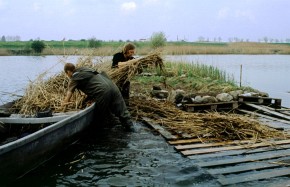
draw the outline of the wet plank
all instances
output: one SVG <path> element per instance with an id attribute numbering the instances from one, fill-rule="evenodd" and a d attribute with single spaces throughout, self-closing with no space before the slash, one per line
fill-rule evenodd
<path id="1" fill-rule="evenodd" d="M 282 150 L 278 151 L 270 151 L 268 152 L 255 154 L 251 155 L 247 155 L 243 157 L 241 157 L 235 158 L 237 157 L 220 160 L 217 160 L 204 162 L 202 161 L 195 164 L 199 165 L 201 167 L 205 167 L 220 166 L 225 165 L 236 164 L 240 163 L 257 161 L 261 160 L 278 158 L 288 156 L 290 156 L 290 150 Z"/>
<path id="2" fill-rule="evenodd" d="M 153 122 L 154 121 L 146 117 L 142 117 L 143 121 L 144 121 L 158 132 L 167 140 L 178 139 L 178 137 L 173 135 L 168 131 L 164 128 L 158 124 Z"/>
<path id="3" fill-rule="evenodd" d="M 169 144 L 172 145 L 186 144 L 193 143 L 197 143 L 206 142 L 218 140 L 215 138 L 208 139 L 202 138 L 196 139 L 196 138 L 194 139 L 190 139 L 174 140 L 168 141 Z"/>
<path id="4" fill-rule="evenodd" d="M 235 166 L 222 168 L 214 169 L 210 169 L 206 170 L 211 174 L 213 175 L 224 174 L 228 174 L 244 172 L 259 169 L 264 169 L 277 167 L 281 166 L 279 164 L 275 164 L 263 162 L 257 162 L 259 163 L 245 165 L 239 166 Z"/>
<path id="5" fill-rule="evenodd" d="M 275 150 L 279 150 L 288 149 L 290 148 L 290 144 L 286 144 L 286 145 L 271 147 L 264 147 L 251 150 L 249 149 L 235 150 L 229 151 L 225 151 L 213 153 L 198 155 L 187 156 L 189 157 L 187 158 L 194 159 L 206 159 L 222 157 L 226 156 L 230 156 L 246 154 L 255 153 L 265 152 Z"/>
<path id="6" fill-rule="evenodd" d="M 244 104 L 252 107 L 258 110 L 270 113 L 270 114 L 280 117 L 284 119 L 290 120 L 290 116 L 283 114 L 279 112 L 274 111 L 262 106 L 259 106 L 254 104 L 248 103 L 244 103 Z"/>
<path id="7" fill-rule="evenodd" d="M 272 178 L 277 177 L 290 175 L 290 168 L 288 167 L 284 168 L 275 170 L 266 170 L 261 171 L 258 173 L 250 173 L 247 175 L 243 175 L 243 177 L 239 176 L 238 176 L 223 177 L 217 180 L 223 185 L 237 184 L 238 183 L 247 182 L 257 180 Z"/>
<path id="8" fill-rule="evenodd" d="M 205 149 L 189 150 L 181 151 L 182 154 L 186 156 L 190 155 L 201 154 L 217 152 L 231 150 L 238 150 L 240 149 L 251 148 L 266 147 L 270 145 L 269 143 L 258 143 L 250 145 L 246 146 L 245 145 L 231 146 L 223 147 L 211 148 Z M 280 141 L 271 142 L 273 143 L 273 145 L 289 144 L 290 142 L 290 140 L 282 140 Z"/>
<path id="9" fill-rule="evenodd" d="M 193 144 L 185 145 L 181 145 L 175 146 L 175 149 L 180 150 L 191 149 L 198 148 L 213 147 L 227 145 L 238 145 L 247 143 L 251 143 L 254 142 L 250 140 L 246 140 L 244 141 L 231 141 L 225 142 L 209 143 Z"/>
<path id="10" fill-rule="evenodd" d="M 245 110 L 241 109 L 237 109 L 240 111 L 244 113 L 251 114 L 249 115 L 257 116 L 268 119 L 275 121 L 276 121 L 286 124 L 290 124 L 290 121 L 276 118 L 266 115 L 258 113 Z M 290 126 L 286 125 L 280 126 L 282 125 L 270 124 L 265 124 L 268 126 L 274 128 L 278 130 L 283 130 L 283 129 L 288 127 L 289 129 L 290 127 Z"/>

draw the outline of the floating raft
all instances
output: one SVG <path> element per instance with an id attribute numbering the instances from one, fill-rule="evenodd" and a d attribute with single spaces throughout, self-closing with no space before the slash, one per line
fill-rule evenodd
<path id="1" fill-rule="evenodd" d="M 179 138 L 173 135 L 160 125 L 155 123 L 150 118 L 143 118 L 143 121 L 161 134 L 167 141 L 171 145 L 181 154 L 186 157 L 193 160 L 195 164 L 206 170 L 210 174 L 217 179 L 218 182 L 223 186 L 240 184 L 262 180 L 272 180 L 277 179 L 277 183 L 274 184 L 285 186 L 290 180 L 290 140 L 274 140 L 266 142 L 254 142 L 250 140 L 236 141 L 227 141 L 219 142 L 215 139 L 207 139 Z M 290 124 L 285 124 L 277 119 L 279 123 L 284 124 L 283 130 L 290 130 Z M 272 120 L 277 118 L 267 118 L 267 120 Z M 275 128 L 282 128 L 278 124 Z"/>

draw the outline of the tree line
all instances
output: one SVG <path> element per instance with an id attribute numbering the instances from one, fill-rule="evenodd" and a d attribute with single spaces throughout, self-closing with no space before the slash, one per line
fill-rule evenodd
<path id="1" fill-rule="evenodd" d="M 43 51 L 47 46 L 45 42 L 45 41 L 38 39 L 36 40 L 31 40 L 31 44 L 23 50 L 21 51 L 15 51 L 12 53 L 26 53 L 28 54 L 32 52 L 32 51 L 36 53 L 42 53 Z M 154 32 L 150 38 L 151 47 L 154 48 L 162 47 L 165 46 L 167 40 L 165 34 L 162 32 L 156 32 L 155 34 Z M 102 41 L 97 39 L 94 37 L 87 39 L 88 43 L 88 48 L 97 48 L 102 47 Z M 20 41 L 20 37 L 19 36 L 11 37 L 13 36 L 8 37 L 8 39 L 7 41 L 7 37 L 3 36 L 2 35 L 1 40 L 2 42 L 15 41 Z M 64 38 L 63 42 L 65 40 Z"/>

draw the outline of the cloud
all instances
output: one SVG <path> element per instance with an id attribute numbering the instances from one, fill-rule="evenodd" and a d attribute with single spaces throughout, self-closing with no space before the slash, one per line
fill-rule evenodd
<path id="1" fill-rule="evenodd" d="M 235 15 L 236 18 L 240 18 L 249 20 L 249 21 L 253 22 L 255 21 L 255 17 L 250 11 L 246 11 L 236 10 Z"/>
<path id="2" fill-rule="evenodd" d="M 33 5 L 33 10 L 38 11 L 39 11 L 41 7 L 39 3 L 33 3 L 32 7 Z"/>
<path id="3" fill-rule="evenodd" d="M 229 16 L 230 12 L 230 9 L 226 7 L 221 9 L 218 11 L 218 19 L 225 19 Z"/>
<path id="4" fill-rule="evenodd" d="M 238 10 L 233 10 L 229 8 L 225 7 L 225 8 L 220 9 L 217 16 L 219 20 L 224 20 L 233 18 L 235 19 L 242 20 L 246 20 L 251 22 L 255 22 L 255 18 L 254 14 L 250 11 L 246 10 L 242 10 L 236 9 Z"/>
<path id="5" fill-rule="evenodd" d="M 132 11 L 136 10 L 136 8 L 137 6 L 135 2 L 131 1 L 132 2 L 126 2 L 121 5 L 121 10 L 128 12 L 128 11 Z"/>

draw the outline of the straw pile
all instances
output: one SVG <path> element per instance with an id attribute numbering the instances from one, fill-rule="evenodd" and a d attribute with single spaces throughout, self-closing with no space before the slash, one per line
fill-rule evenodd
<path id="1" fill-rule="evenodd" d="M 50 79 L 45 79 L 47 72 L 43 72 L 45 73 L 40 74 L 37 79 L 29 84 L 25 91 L 24 96 L 20 100 L 15 103 L 13 112 L 30 116 L 36 115 L 35 114 L 40 111 L 45 111 L 50 109 L 54 112 L 62 112 L 63 110 L 61 104 L 65 96 L 69 80 L 66 76 L 64 72 L 58 74 L 49 78 Z M 123 66 L 119 68 L 111 69 L 110 63 L 105 63 L 101 61 L 94 62 L 93 56 L 83 56 L 79 58 L 76 64 L 76 67 L 82 67 L 84 66 L 92 68 L 99 71 L 106 71 L 109 75 L 116 83 L 125 77 L 127 81 L 128 80 L 135 76 L 143 67 L 147 67 L 153 65 L 162 69 L 163 65 L 162 59 L 159 55 L 159 53 L 153 53 L 149 55 L 141 58 L 135 59 L 129 61 Z M 85 107 L 87 103 L 84 103 L 85 95 L 81 92 L 75 92 L 71 100 L 75 102 L 67 106 L 66 110 L 69 111 L 81 109 Z"/>
<path id="2" fill-rule="evenodd" d="M 50 109 L 55 112 L 59 112 L 62 110 L 60 106 L 65 94 L 68 83 L 68 80 L 63 72 L 58 75 L 53 76 L 47 80 L 45 80 L 40 76 L 33 82 L 31 82 L 26 89 L 23 97 L 14 104 L 13 108 L 15 112 L 26 115 L 31 116 L 36 115 L 36 113 Z M 76 103 L 71 105 L 71 109 L 77 109 L 81 104 L 83 97 L 79 92 L 76 92 L 73 97 Z"/>
<path id="3" fill-rule="evenodd" d="M 193 138 L 215 138 L 221 141 L 228 140 L 246 140 L 250 139 L 254 141 L 262 139 L 277 138 L 286 138 L 283 132 L 273 129 L 251 118 L 236 114 L 204 113 L 193 113 L 182 111 L 174 106 L 174 104 L 164 101 L 151 100 L 135 97 L 130 100 L 131 105 L 130 109 L 132 116 L 139 120 L 143 117 L 147 117 L 154 120 L 154 122 L 162 126 L 173 134 L 180 137 Z"/>
<path id="4" fill-rule="evenodd" d="M 28 116 L 35 116 L 39 112 L 50 110 L 53 112 L 63 112 L 63 107 L 60 106 L 66 94 L 68 84 L 69 80 L 66 76 L 64 72 L 61 72 L 47 79 L 46 77 L 48 73 L 48 70 L 38 76 L 36 80 L 30 82 L 25 91 L 23 97 L 14 104 L 12 112 Z M 81 109 L 87 106 L 83 102 L 86 96 L 82 92 L 76 91 L 73 95 L 71 101 L 73 101 L 71 104 L 67 106 L 67 111 L 72 111 Z M 87 66 L 92 68 L 96 68 L 92 61 L 92 57 L 81 57 L 76 64 L 76 67 Z"/>

